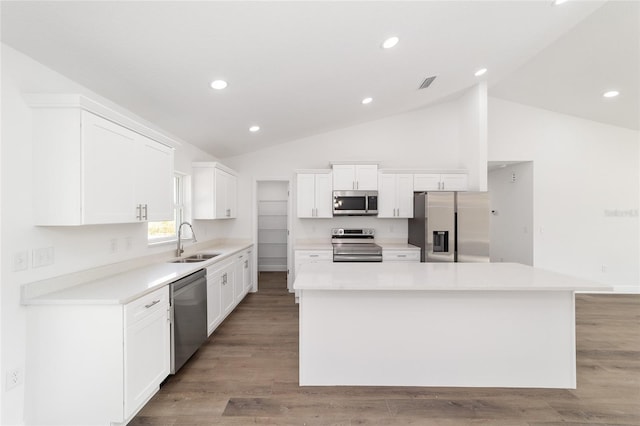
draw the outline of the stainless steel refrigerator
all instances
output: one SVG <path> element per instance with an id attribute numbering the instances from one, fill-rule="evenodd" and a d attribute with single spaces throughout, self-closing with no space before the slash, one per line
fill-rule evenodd
<path id="1" fill-rule="evenodd" d="M 427 192 L 429 193 L 414 193 L 414 217 L 408 220 L 408 243 L 421 248 L 421 262 L 489 262 L 489 249 L 490 215 L 489 197 L 487 192 Z"/>

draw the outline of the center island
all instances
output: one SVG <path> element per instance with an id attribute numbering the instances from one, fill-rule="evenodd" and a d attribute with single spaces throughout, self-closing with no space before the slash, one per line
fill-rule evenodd
<path id="1" fill-rule="evenodd" d="M 611 291 L 608 286 L 524 265 L 512 263 L 382 263 L 328 263 L 305 264 L 297 272 L 293 288 L 299 293 L 300 385 L 483 387 L 576 388 L 575 315 L 575 291 Z"/>

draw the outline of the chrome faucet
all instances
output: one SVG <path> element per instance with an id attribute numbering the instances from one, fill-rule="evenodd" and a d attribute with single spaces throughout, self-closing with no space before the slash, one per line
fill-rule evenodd
<path id="1" fill-rule="evenodd" d="M 178 227 L 177 236 L 177 249 L 176 253 L 177 257 L 180 257 L 184 250 L 182 246 L 181 239 L 181 232 L 182 226 L 186 224 L 187 225 L 191 228 L 191 230 L 193 237 L 193 242 L 197 242 L 196 236 L 192 226 L 190 223 L 185 221 L 181 223 Z"/>

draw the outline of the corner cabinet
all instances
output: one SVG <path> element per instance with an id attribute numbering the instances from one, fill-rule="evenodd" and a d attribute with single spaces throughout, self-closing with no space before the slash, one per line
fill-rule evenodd
<path id="1" fill-rule="evenodd" d="M 165 286 L 125 305 L 32 305 L 27 308 L 27 343 L 29 348 L 25 392 L 26 424 L 87 425 L 123 425 L 130 421 L 143 406 L 158 390 L 160 383 L 170 374 L 170 320 L 169 287 Z"/>
<path id="2" fill-rule="evenodd" d="M 228 219 L 237 217 L 237 176 L 236 172 L 217 162 L 198 162 L 192 164 L 193 170 L 193 219 Z"/>
<path id="3" fill-rule="evenodd" d="M 333 217 L 332 173 L 329 171 L 321 173 L 297 173 L 296 185 L 297 213 L 297 218 L 329 218 Z"/>
<path id="4" fill-rule="evenodd" d="M 409 174 L 380 173 L 378 187 L 378 218 L 413 218 L 413 212 L 414 174 Z"/>
<path id="5" fill-rule="evenodd" d="M 86 103 L 78 102 L 68 104 L 46 103 L 49 97 L 32 95 L 26 98 L 33 111 L 33 181 L 34 219 L 35 225 L 50 226 L 64 226 L 127 223 L 166 220 L 173 219 L 173 173 L 174 149 L 168 146 L 85 108 Z"/>

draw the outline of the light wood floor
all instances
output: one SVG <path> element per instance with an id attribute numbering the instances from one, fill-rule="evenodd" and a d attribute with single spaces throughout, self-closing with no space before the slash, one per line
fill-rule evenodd
<path id="1" fill-rule="evenodd" d="M 283 425 L 553 425 L 640 425 L 640 295 L 579 295 L 576 300 L 578 384 L 577 390 L 393 387 L 298 387 L 298 308 L 292 295 L 287 292 L 283 273 L 260 273 L 259 292 L 249 294 L 177 375 L 172 376 L 129 425 L 239 425 L 260 424 Z"/>

